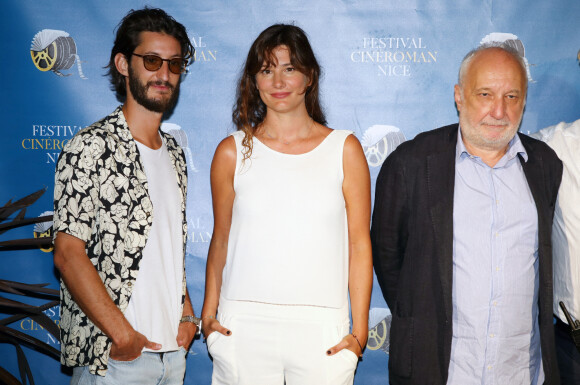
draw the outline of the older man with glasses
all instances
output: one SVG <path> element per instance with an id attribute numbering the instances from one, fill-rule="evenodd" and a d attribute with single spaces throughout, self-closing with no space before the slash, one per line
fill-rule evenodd
<path id="1" fill-rule="evenodd" d="M 178 98 L 181 75 L 192 60 L 194 50 L 184 27 L 161 9 L 146 8 L 128 13 L 119 26 L 108 66 L 112 84 L 124 103 L 110 115 L 79 132 L 62 151 L 57 164 L 54 199 L 55 264 L 61 275 L 61 363 L 73 368 L 72 384 L 100 383 L 183 384 L 185 370 L 185 355 L 200 325 L 194 313 L 186 288 L 184 257 L 187 231 L 185 213 L 187 185 L 186 158 L 174 138 L 159 129 L 163 114 L 174 107 Z"/>

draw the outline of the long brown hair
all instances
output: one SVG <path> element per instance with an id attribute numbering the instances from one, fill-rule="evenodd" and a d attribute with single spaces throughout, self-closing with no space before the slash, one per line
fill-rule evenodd
<path id="1" fill-rule="evenodd" d="M 242 142 L 243 148 L 244 160 L 251 156 L 252 150 L 253 137 L 257 128 L 263 121 L 266 115 L 267 109 L 260 97 L 256 84 L 256 74 L 263 68 L 264 64 L 268 66 L 274 64 L 276 60 L 273 51 L 280 46 L 286 46 L 289 52 L 291 64 L 299 71 L 309 77 L 310 85 L 305 92 L 305 103 L 308 114 L 317 123 L 326 124 L 326 119 L 320 103 L 319 90 L 319 81 L 321 70 L 304 31 L 297 26 L 284 24 L 275 24 L 264 30 L 253 43 L 249 51 L 238 85 L 236 95 L 236 102 L 233 108 L 232 119 L 238 130 L 244 131 L 245 136 Z"/>

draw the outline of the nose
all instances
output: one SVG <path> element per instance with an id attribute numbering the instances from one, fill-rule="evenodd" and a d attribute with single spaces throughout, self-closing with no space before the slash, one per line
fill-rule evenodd
<path id="1" fill-rule="evenodd" d="M 169 62 L 163 61 L 161 66 L 157 71 L 156 75 L 159 79 L 164 81 L 168 81 L 170 73 L 169 66 Z"/>
<path id="2" fill-rule="evenodd" d="M 284 82 L 282 76 L 282 74 L 276 71 L 274 71 L 273 76 L 273 86 L 276 88 L 281 88 L 284 86 Z"/>
<path id="3" fill-rule="evenodd" d="M 506 113 L 506 102 L 504 98 L 500 97 L 495 99 L 492 106 L 490 115 L 494 118 L 499 120 L 504 118 Z"/>

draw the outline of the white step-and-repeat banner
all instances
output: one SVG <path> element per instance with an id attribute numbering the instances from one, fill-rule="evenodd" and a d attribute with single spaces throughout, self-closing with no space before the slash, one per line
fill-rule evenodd
<path id="1" fill-rule="evenodd" d="M 305 29 L 324 72 L 321 83 L 323 105 L 331 128 L 353 130 L 365 149 L 374 184 L 381 163 L 397 145 L 421 132 L 458 121 L 452 93 L 461 59 L 471 49 L 487 40 L 508 40 L 525 53 L 530 81 L 527 103 L 521 131 L 528 134 L 550 125 L 580 118 L 580 67 L 576 57 L 580 46 L 580 2 L 576 0 L 480 0 L 462 1 L 378 0 L 244 1 L 204 0 L 149 1 L 75 0 L 58 1 L 3 0 L 0 14 L 2 79 L 0 111 L 4 122 L 0 144 L 0 205 L 46 187 L 44 195 L 26 211 L 26 217 L 36 217 L 52 211 L 52 193 L 55 162 L 62 147 L 78 130 L 109 114 L 119 104 L 104 75 L 118 22 L 131 9 L 146 5 L 163 8 L 185 26 L 196 49 L 196 60 L 183 80 L 179 102 L 173 114 L 163 123 L 163 129 L 173 134 L 186 152 L 190 178 L 187 211 L 190 232 L 186 258 L 189 289 L 195 309 L 200 312 L 203 296 L 205 261 L 213 226 L 209 179 L 210 163 L 217 143 L 233 130 L 231 119 L 236 80 L 251 43 L 263 29 L 274 23 L 293 23 Z M 376 284 L 371 303 L 369 344 L 354 380 L 357 385 L 387 384 L 389 311 Z M 59 288 L 50 250 L 25 250 L 0 253 L 0 279 L 30 283 L 49 283 L 49 288 Z M 25 348 L 37 384 L 64 384 L 70 379 L 55 359 Z M 187 359 L 186 384 L 210 384 L 212 364 L 202 340 L 196 340 Z M 10 325 L 59 349 L 58 342 L 29 317 Z M 0 365 L 18 377 L 16 351 L 12 345 L 0 343 Z M 28 226 L 0 235 L 0 241 L 15 237 L 26 238 L 49 231 L 48 226 Z M 58 306 L 44 312 L 58 324 Z"/>

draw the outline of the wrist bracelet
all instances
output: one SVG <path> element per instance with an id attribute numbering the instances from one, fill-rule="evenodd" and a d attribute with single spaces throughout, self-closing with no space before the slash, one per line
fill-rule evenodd
<path id="1" fill-rule="evenodd" d="M 354 338 L 359 346 L 361 350 L 361 354 L 359 356 L 361 359 L 363 356 L 363 349 L 361 344 L 360 341 L 359 341 L 357 336 L 353 333 L 350 334 L 354 337 Z"/>
<path id="2" fill-rule="evenodd" d="M 207 318 L 212 319 L 216 319 L 214 315 L 207 315 L 209 316 L 205 316 L 201 318 L 202 320 Z"/>

